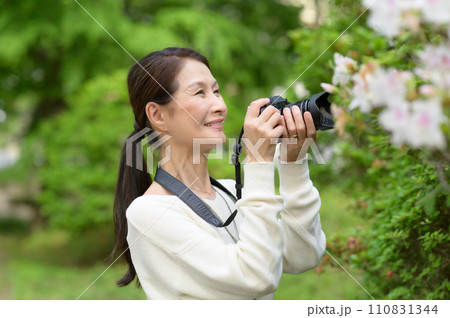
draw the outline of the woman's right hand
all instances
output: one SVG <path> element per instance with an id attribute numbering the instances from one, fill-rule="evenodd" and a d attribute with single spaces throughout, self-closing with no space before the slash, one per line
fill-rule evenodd
<path id="1" fill-rule="evenodd" d="M 282 136 L 286 129 L 284 119 L 279 110 L 272 106 L 268 106 L 259 117 L 260 108 L 261 108 L 270 102 L 269 98 L 262 98 L 252 102 L 248 108 L 244 123 L 244 133 L 243 137 L 244 149 L 247 157 L 246 162 L 272 162 L 278 138 Z"/>

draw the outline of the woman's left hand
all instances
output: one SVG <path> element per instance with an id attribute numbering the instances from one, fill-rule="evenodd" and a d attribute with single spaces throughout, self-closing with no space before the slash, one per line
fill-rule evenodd
<path id="1" fill-rule="evenodd" d="M 280 159 L 284 161 L 291 162 L 304 158 L 311 143 L 316 140 L 316 131 L 314 122 L 310 112 L 305 112 L 303 115 L 298 106 L 292 106 L 292 113 L 289 108 L 283 109 L 283 115 L 285 122 L 285 131 L 283 135 L 282 144 L 280 150 Z M 305 141 L 310 138 L 311 140 Z"/>

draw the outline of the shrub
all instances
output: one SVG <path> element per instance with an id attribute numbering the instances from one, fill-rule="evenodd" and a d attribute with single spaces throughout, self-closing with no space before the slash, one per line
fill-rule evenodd
<path id="1" fill-rule="evenodd" d="M 365 273 L 365 281 L 368 289 L 373 290 L 375 297 L 391 299 L 449 299 L 450 258 L 448 250 L 450 242 L 449 226 L 450 214 L 450 194 L 439 181 L 435 166 L 425 161 L 422 153 L 418 151 L 396 149 L 390 145 L 378 153 L 379 156 L 367 173 L 377 179 L 377 185 L 368 191 L 361 199 L 362 212 L 373 219 L 373 223 L 364 240 L 368 248 L 357 258 Z M 449 164 L 442 164 L 443 173 L 449 178 L 450 173 Z M 376 142 L 381 142 L 375 138 Z"/>

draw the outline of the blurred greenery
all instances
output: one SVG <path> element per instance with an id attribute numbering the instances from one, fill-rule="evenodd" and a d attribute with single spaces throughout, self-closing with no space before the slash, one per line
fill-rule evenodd
<path id="1" fill-rule="evenodd" d="M 364 10 L 356 0 L 315 1 L 325 8 L 318 23 L 307 25 L 298 19 L 302 7 L 283 1 L 154 0 L 84 1 L 62 0 L 57 2 L 44 0 L 37 2 L 1 2 L 0 29 L 0 111 L 7 113 L 7 119 L 0 123 L 0 148 L 18 144 L 21 152 L 19 161 L 13 166 L 0 170 L 0 194 L 10 195 L 11 202 L 0 213 L 0 299 L 75 299 L 106 269 L 113 242 L 112 207 L 121 147 L 132 128 L 133 118 L 126 91 L 126 74 L 135 61 L 150 52 L 169 46 L 189 46 L 207 56 L 228 107 L 228 115 L 225 130 L 228 139 L 225 149 L 231 147 L 241 128 L 247 105 L 254 99 L 271 95 L 275 87 L 288 88 L 294 80 L 301 81 L 312 94 L 321 91 L 320 82 L 330 82 L 332 75 L 331 61 L 334 51 L 364 61 L 375 58 L 407 68 L 410 47 L 406 39 L 397 39 L 397 48 L 365 26 L 366 13 L 345 32 L 341 34 Z M 449 267 L 444 268 L 443 247 L 448 238 L 438 229 L 448 230 L 448 193 L 439 187 L 432 166 L 419 160 L 416 154 L 406 153 L 401 149 L 385 148 L 387 134 L 378 130 L 375 116 L 353 113 L 346 127 L 346 138 L 341 138 L 333 131 L 319 132 L 317 143 L 322 153 L 329 153 L 324 166 L 310 160 L 311 177 L 322 198 L 321 221 L 328 240 L 327 249 L 349 272 L 378 298 L 448 297 L 448 291 L 435 289 L 436 280 L 426 281 L 427 270 L 445 277 Z M 299 275 L 283 275 L 275 297 L 281 299 L 368 299 L 368 295 L 326 254 L 323 261 L 315 270 Z M 124 272 L 123 264 L 115 264 L 83 295 L 82 299 L 145 299 L 143 291 L 132 286 L 120 289 L 113 284 Z M 224 160 L 210 160 L 209 167 L 214 178 L 234 178 L 234 170 L 227 151 Z M 413 255 L 422 262 L 428 253 L 433 257 L 423 271 L 405 266 L 402 276 L 386 277 L 386 271 L 395 272 L 405 264 L 397 260 Z M 429 226 L 425 232 L 417 229 L 409 239 L 393 227 L 419 223 L 437 221 L 437 227 Z M 407 275 L 408 271 L 416 271 L 427 284 L 423 289 L 417 281 Z M 291 86 L 283 95 L 292 101 L 300 99 Z M 24 219 L 16 216 L 25 208 L 33 211 Z M 417 174 L 414 185 L 410 184 L 409 169 Z M 403 252 L 390 254 L 389 243 Z M 421 243 L 404 250 L 410 242 Z M 402 284 L 412 289 L 397 288 Z M 413 254 L 422 248 L 424 253 Z"/>
<path id="2" fill-rule="evenodd" d="M 1 46 L 8 48 L 0 53 L 0 64 L 5 93 L 1 100 L 9 119 L 0 128 L 0 134 L 5 144 L 19 138 L 22 145 L 22 156 L 17 169 L 25 172 L 22 176 L 25 187 L 30 177 L 39 181 L 40 191 L 33 197 L 43 217 L 53 226 L 62 226 L 70 230 L 85 230 L 111 221 L 112 199 L 121 147 L 132 128 L 133 117 L 128 102 L 125 82 L 127 71 L 134 61 L 154 50 L 170 46 L 189 46 L 197 49 L 208 57 L 214 73 L 223 87 L 222 91 L 229 107 L 226 134 L 236 137 L 242 124 L 245 108 L 252 99 L 269 94 L 273 86 L 281 80 L 290 67 L 285 61 L 288 40 L 285 30 L 297 26 L 298 8 L 271 2 L 257 5 L 258 10 L 249 10 L 251 3 L 232 2 L 226 5 L 218 1 L 172 1 L 166 2 L 128 1 L 79 3 L 100 23 L 102 28 L 73 1 L 61 1 L 56 5 L 49 1 L 37 3 L 4 5 L 8 10 L 0 18 L 0 26 L 4 26 L 5 36 L 0 39 Z M 16 11 L 24 12 L 17 19 Z M 103 26 L 115 40 L 108 36 Z M 126 49 L 132 60 L 120 46 Z M 259 10 L 266 13 L 263 18 Z"/>

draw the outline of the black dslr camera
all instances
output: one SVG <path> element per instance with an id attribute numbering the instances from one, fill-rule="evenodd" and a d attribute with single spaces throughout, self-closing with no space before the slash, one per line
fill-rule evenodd
<path id="1" fill-rule="evenodd" d="M 312 96 L 311 98 L 306 99 L 292 103 L 279 96 L 272 96 L 269 103 L 260 109 L 260 114 L 270 105 L 272 105 L 278 109 L 282 114 L 284 108 L 288 107 L 292 110 L 292 105 L 297 105 L 303 113 L 309 111 L 312 115 L 316 130 L 326 130 L 334 128 L 334 123 L 330 108 L 331 104 L 327 99 L 330 93 L 322 92 Z M 235 166 L 236 186 L 236 194 L 238 201 L 241 197 L 242 193 L 241 175 L 239 157 L 242 151 L 242 147 L 241 143 L 244 132 L 244 128 L 242 128 L 237 143 L 233 146 L 232 162 Z"/>
<path id="2" fill-rule="evenodd" d="M 270 97 L 270 102 L 266 105 L 260 108 L 260 115 L 262 111 L 270 105 L 272 105 L 278 109 L 279 109 L 282 114 L 284 108 L 289 108 L 292 112 L 292 106 L 297 105 L 302 113 L 309 111 L 312 115 L 314 122 L 316 130 L 326 130 L 334 128 L 334 123 L 331 112 L 330 108 L 331 104 L 327 99 L 330 94 L 326 92 L 322 92 L 314 95 L 310 98 L 291 103 L 285 99 L 280 96 L 274 96 Z"/>

